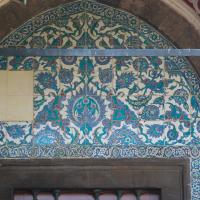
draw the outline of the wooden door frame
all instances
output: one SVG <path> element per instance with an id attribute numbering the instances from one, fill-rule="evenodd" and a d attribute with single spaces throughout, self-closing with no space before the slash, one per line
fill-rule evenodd
<path id="1" fill-rule="evenodd" d="M 75 159 L 31 160 L 0 160 L 0 200 L 13 200 L 13 196 L 14 190 L 21 189 L 91 189 L 120 189 L 143 188 L 161 188 L 161 200 L 191 200 L 190 183 L 190 159 L 155 159 L 141 158 L 139 159 Z"/>

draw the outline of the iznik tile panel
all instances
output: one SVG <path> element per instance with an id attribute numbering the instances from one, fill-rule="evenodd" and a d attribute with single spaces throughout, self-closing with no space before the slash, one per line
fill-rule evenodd
<path id="1" fill-rule="evenodd" d="M 180 57 L 98 57 L 47 57 L 28 57 L 14 56 L 6 57 L 0 56 L 0 74 L 16 73 L 33 71 L 33 122 L 20 120 L 16 122 L 6 121 L 0 121 L 0 158 L 63 158 L 67 157 L 76 158 L 124 158 L 147 157 L 174 158 L 187 157 L 192 159 L 191 171 L 193 200 L 200 199 L 199 180 L 200 136 L 200 82 L 199 78 L 186 58 Z M 0 43 L 1 47 L 49 48 L 162 48 L 175 48 L 175 46 L 144 21 L 130 14 L 93 1 L 86 0 L 62 5 L 45 12 L 30 20 L 3 39 Z M 7 80 L 0 78 L 0 118 L 4 117 L 5 109 L 2 102 L 8 102 L 3 86 Z M 26 90 L 14 91 L 18 94 Z"/>

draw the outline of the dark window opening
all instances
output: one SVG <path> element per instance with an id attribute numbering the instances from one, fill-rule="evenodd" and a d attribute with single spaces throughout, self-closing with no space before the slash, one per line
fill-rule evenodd
<path id="1" fill-rule="evenodd" d="M 14 192 L 14 200 L 160 200 L 160 192 L 162 192 L 158 189 L 128 189 L 116 190 L 94 189 L 92 190 L 40 190 L 30 190 L 28 191 L 18 190 Z"/>

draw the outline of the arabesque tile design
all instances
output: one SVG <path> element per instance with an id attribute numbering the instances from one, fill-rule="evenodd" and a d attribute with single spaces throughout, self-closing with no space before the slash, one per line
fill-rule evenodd
<path id="1" fill-rule="evenodd" d="M 34 71 L 34 95 L 33 99 L 34 119 L 30 122 L 0 122 L 0 157 L 5 158 L 63 158 L 67 157 L 76 158 L 120 158 L 153 157 L 171 158 L 184 157 L 191 158 L 192 195 L 194 200 L 198 200 L 200 196 L 200 84 L 199 78 L 186 58 L 180 57 L 85 57 L 12 57 L 0 57 L 0 70 L 15 71 Z M 152 27 L 140 19 L 130 14 L 93 1 L 79 1 L 59 6 L 33 18 L 3 39 L 0 43 L 2 47 L 47 48 L 176 48 Z"/>

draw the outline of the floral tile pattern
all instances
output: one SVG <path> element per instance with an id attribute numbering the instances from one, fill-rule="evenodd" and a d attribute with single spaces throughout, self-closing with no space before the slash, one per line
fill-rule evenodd
<path id="1" fill-rule="evenodd" d="M 14 57 L 1 57 L 1 70 L 34 70 L 34 125 L 34 131 L 50 129 L 54 126 L 48 124 L 56 123 L 58 133 L 62 136 L 63 144 L 108 144 L 114 140 L 113 136 L 114 132 L 120 137 L 122 130 L 133 135 L 129 137 L 135 140 L 129 144 L 137 144 L 135 141 L 156 145 L 183 144 L 188 144 L 192 131 L 188 126 L 200 118 L 199 109 L 199 96 L 197 92 L 200 85 L 200 81 L 190 66 L 189 62 L 183 57 L 111 57 L 75 57 L 71 56 L 61 57 Z M 150 26 L 139 19 L 129 14 L 92 1 L 76 2 L 64 5 L 42 14 L 27 23 L 32 34 L 14 39 L 14 36 L 21 34 L 20 29 L 6 37 L 0 44 L 6 46 L 23 46 L 27 48 L 143 48 L 170 48 L 174 46 Z M 126 140 L 121 140 L 115 144 L 127 144 Z M 154 128 L 159 131 L 160 135 L 152 134 Z M 171 139 L 177 135 L 170 130 L 175 130 L 178 135 L 177 139 Z M 25 30 L 26 24 L 21 27 Z M 39 124 L 43 125 L 42 129 Z"/>
<path id="2" fill-rule="evenodd" d="M 191 126 L 190 121 L 166 121 L 165 124 L 166 130 L 166 134 L 165 145 L 186 145 L 190 143 L 191 141 Z"/>
<path id="3" fill-rule="evenodd" d="M 165 130 L 166 126 L 161 121 L 157 120 L 159 121 L 140 121 L 139 128 L 139 134 L 142 138 L 143 143 L 150 145 L 164 145 L 165 139 L 166 141 Z"/>
<path id="4" fill-rule="evenodd" d="M 32 133 L 32 124 L 29 122 L 7 122 L 2 126 L 4 126 L 3 130 L 5 131 L 4 133 L 6 137 L 6 143 L 9 145 L 17 145 L 30 144 L 32 141 L 33 136 Z"/>
<path id="5" fill-rule="evenodd" d="M 40 123 L 42 122 L 38 123 L 36 122 L 33 126 L 33 134 L 34 136 L 33 141 L 33 145 L 59 145 L 63 144 L 63 139 L 61 135 L 60 134 L 60 129 L 59 122 L 57 121 L 53 122 L 47 121 L 49 122 Z"/>
<path id="6" fill-rule="evenodd" d="M 34 57 L 29 57 L 15 56 L 12 56 L 8 57 L 8 70 L 14 71 L 23 70 L 32 70 L 38 65 L 38 61 L 35 60 Z"/>
<path id="7" fill-rule="evenodd" d="M 189 120 L 191 119 L 190 112 L 191 108 L 190 104 L 190 100 L 189 96 L 185 96 L 187 95 L 183 96 L 166 96 L 165 99 L 165 117 L 166 119 L 177 120 Z"/>
<path id="8" fill-rule="evenodd" d="M 0 57 L 0 70 L 6 70 L 7 68 L 7 57 L 1 56 Z"/>
<path id="9" fill-rule="evenodd" d="M 0 145 L 5 145 L 7 141 L 7 137 L 6 124 L 5 122 L 0 122 Z"/>
<path id="10" fill-rule="evenodd" d="M 59 85 L 58 80 L 58 76 L 57 72 L 43 71 L 36 71 L 34 75 L 34 95 L 39 95 L 44 96 L 52 94 L 57 95 L 58 93 L 58 89 Z"/>
<path id="11" fill-rule="evenodd" d="M 49 56 L 44 57 L 34 56 L 25 57 L 15 56 L 4 57 L 0 56 L 0 70 L 34 70 L 34 122 L 0 122 L 0 157 L 5 158 L 51 158 L 60 157 L 124 158 L 145 157 L 186 157 L 193 158 L 191 173 L 192 181 L 193 200 L 197 199 L 199 194 L 200 126 L 200 80 L 187 59 L 183 57 L 115 57 L 100 56 L 88 57 L 76 57 L 67 55 L 60 57 Z M 93 1 L 86 1 L 76 1 L 45 12 L 24 24 L 1 41 L 0 45 L 4 47 L 48 48 L 162 48 L 176 48 L 152 27 L 140 19 L 130 14 Z"/>

